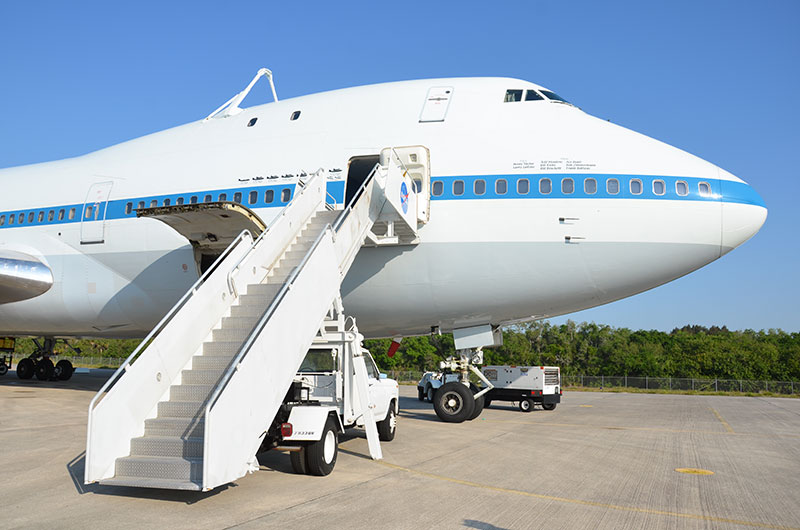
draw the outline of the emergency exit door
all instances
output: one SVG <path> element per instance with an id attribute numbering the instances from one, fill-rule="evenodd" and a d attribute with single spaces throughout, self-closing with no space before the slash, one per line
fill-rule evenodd
<path id="1" fill-rule="evenodd" d="M 95 183 L 90 186 L 81 214 L 81 244 L 104 243 L 104 231 L 107 212 L 108 200 L 113 183 L 113 181 Z"/>

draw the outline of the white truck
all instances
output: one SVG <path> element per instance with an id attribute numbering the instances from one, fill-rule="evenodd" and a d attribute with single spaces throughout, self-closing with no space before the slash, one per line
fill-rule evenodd
<path id="1" fill-rule="evenodd" d="M 483 366 L 481 371 L 486 379 L 493 385 L 484 396 L 484 406 L 489 407 L 492 401 L 505 401 L 518 402 L 520 410 L 527 413 L 537 404 L 541 405 L 544 410 L 554 410 L 560 401 L 562 393 L 559 367 L 547 366 Z"/>
<path id="2" fill-rule="evenodd" d="M 362 427 L 366 429 L 371 457 L 381 459 L 380 441 L 390 441 L 395 437 L 399 407 L 399 387 L 397 382 L 380 373 L 370 353 L 361 346 L 363 338 L 353 323 L 351 330 L 330 332 L 315 340 L 303 361 L 276 417 L 262 442 L 261 451 L 275 449 L 289 452 L 293 469 L 296 473 L 323 476 L 329 474 L 334 468 L 338 453 L 338 439 L 347 427 Z"/>

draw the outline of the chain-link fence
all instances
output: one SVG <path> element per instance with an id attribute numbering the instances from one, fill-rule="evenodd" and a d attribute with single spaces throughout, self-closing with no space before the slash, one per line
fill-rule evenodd
<path id="1" fill-rule="evenodd" d="M 691 391 L 755 393 L 767 392 L 778 394 L 800 394 L 800 382 L 784 381 L 684 378 L 637 377 L 629 376 L 606 376 L 562 375 L 562 384 L 565 388 L 572 387 L 603 388 L 630 388 L 652 390 L 668 390 Z"/>

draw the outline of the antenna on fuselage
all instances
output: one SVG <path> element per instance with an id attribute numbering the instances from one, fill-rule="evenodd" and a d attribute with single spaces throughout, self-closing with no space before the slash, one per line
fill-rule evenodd
<path id="1" fill-rule="evenodd" d="M 235 95 L 205 118 L 203 121 L 207 121 L 213 118 L 224 118 L 238 114 L 243 110 L 238 106 L 248 94 L 259 79 L 264 76 L 268 78 L 274 101 L 277 102 L 278 98 L 274 84 L 272 71 L 266 68 L 261 68 L 244 90 Z"/>

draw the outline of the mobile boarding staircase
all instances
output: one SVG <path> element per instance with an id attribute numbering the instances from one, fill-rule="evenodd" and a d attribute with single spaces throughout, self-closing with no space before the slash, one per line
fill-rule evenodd
<path id="1" fill-rule="evenodd" d="M 427 197 L 414 191 L 421 188 L 401 161 L 404 155 L 400 148 L 383 150 L 380 161 L 344 210 L 333 209 L 327 200 L 325 172 L 319 171 L 297 187 L 295 196 L 266 231 L 254 239 L 248 231 L 243 231 L 149 335 L 91 401 L 89 412 L 85 469 L 85 483 L 206 491 L 238 479 L 257 468 L 256 453 L 311 343 L 338 300 L 340 285 L 363 244 L 415 244 L 422 211 L 427 219 Z"/>

